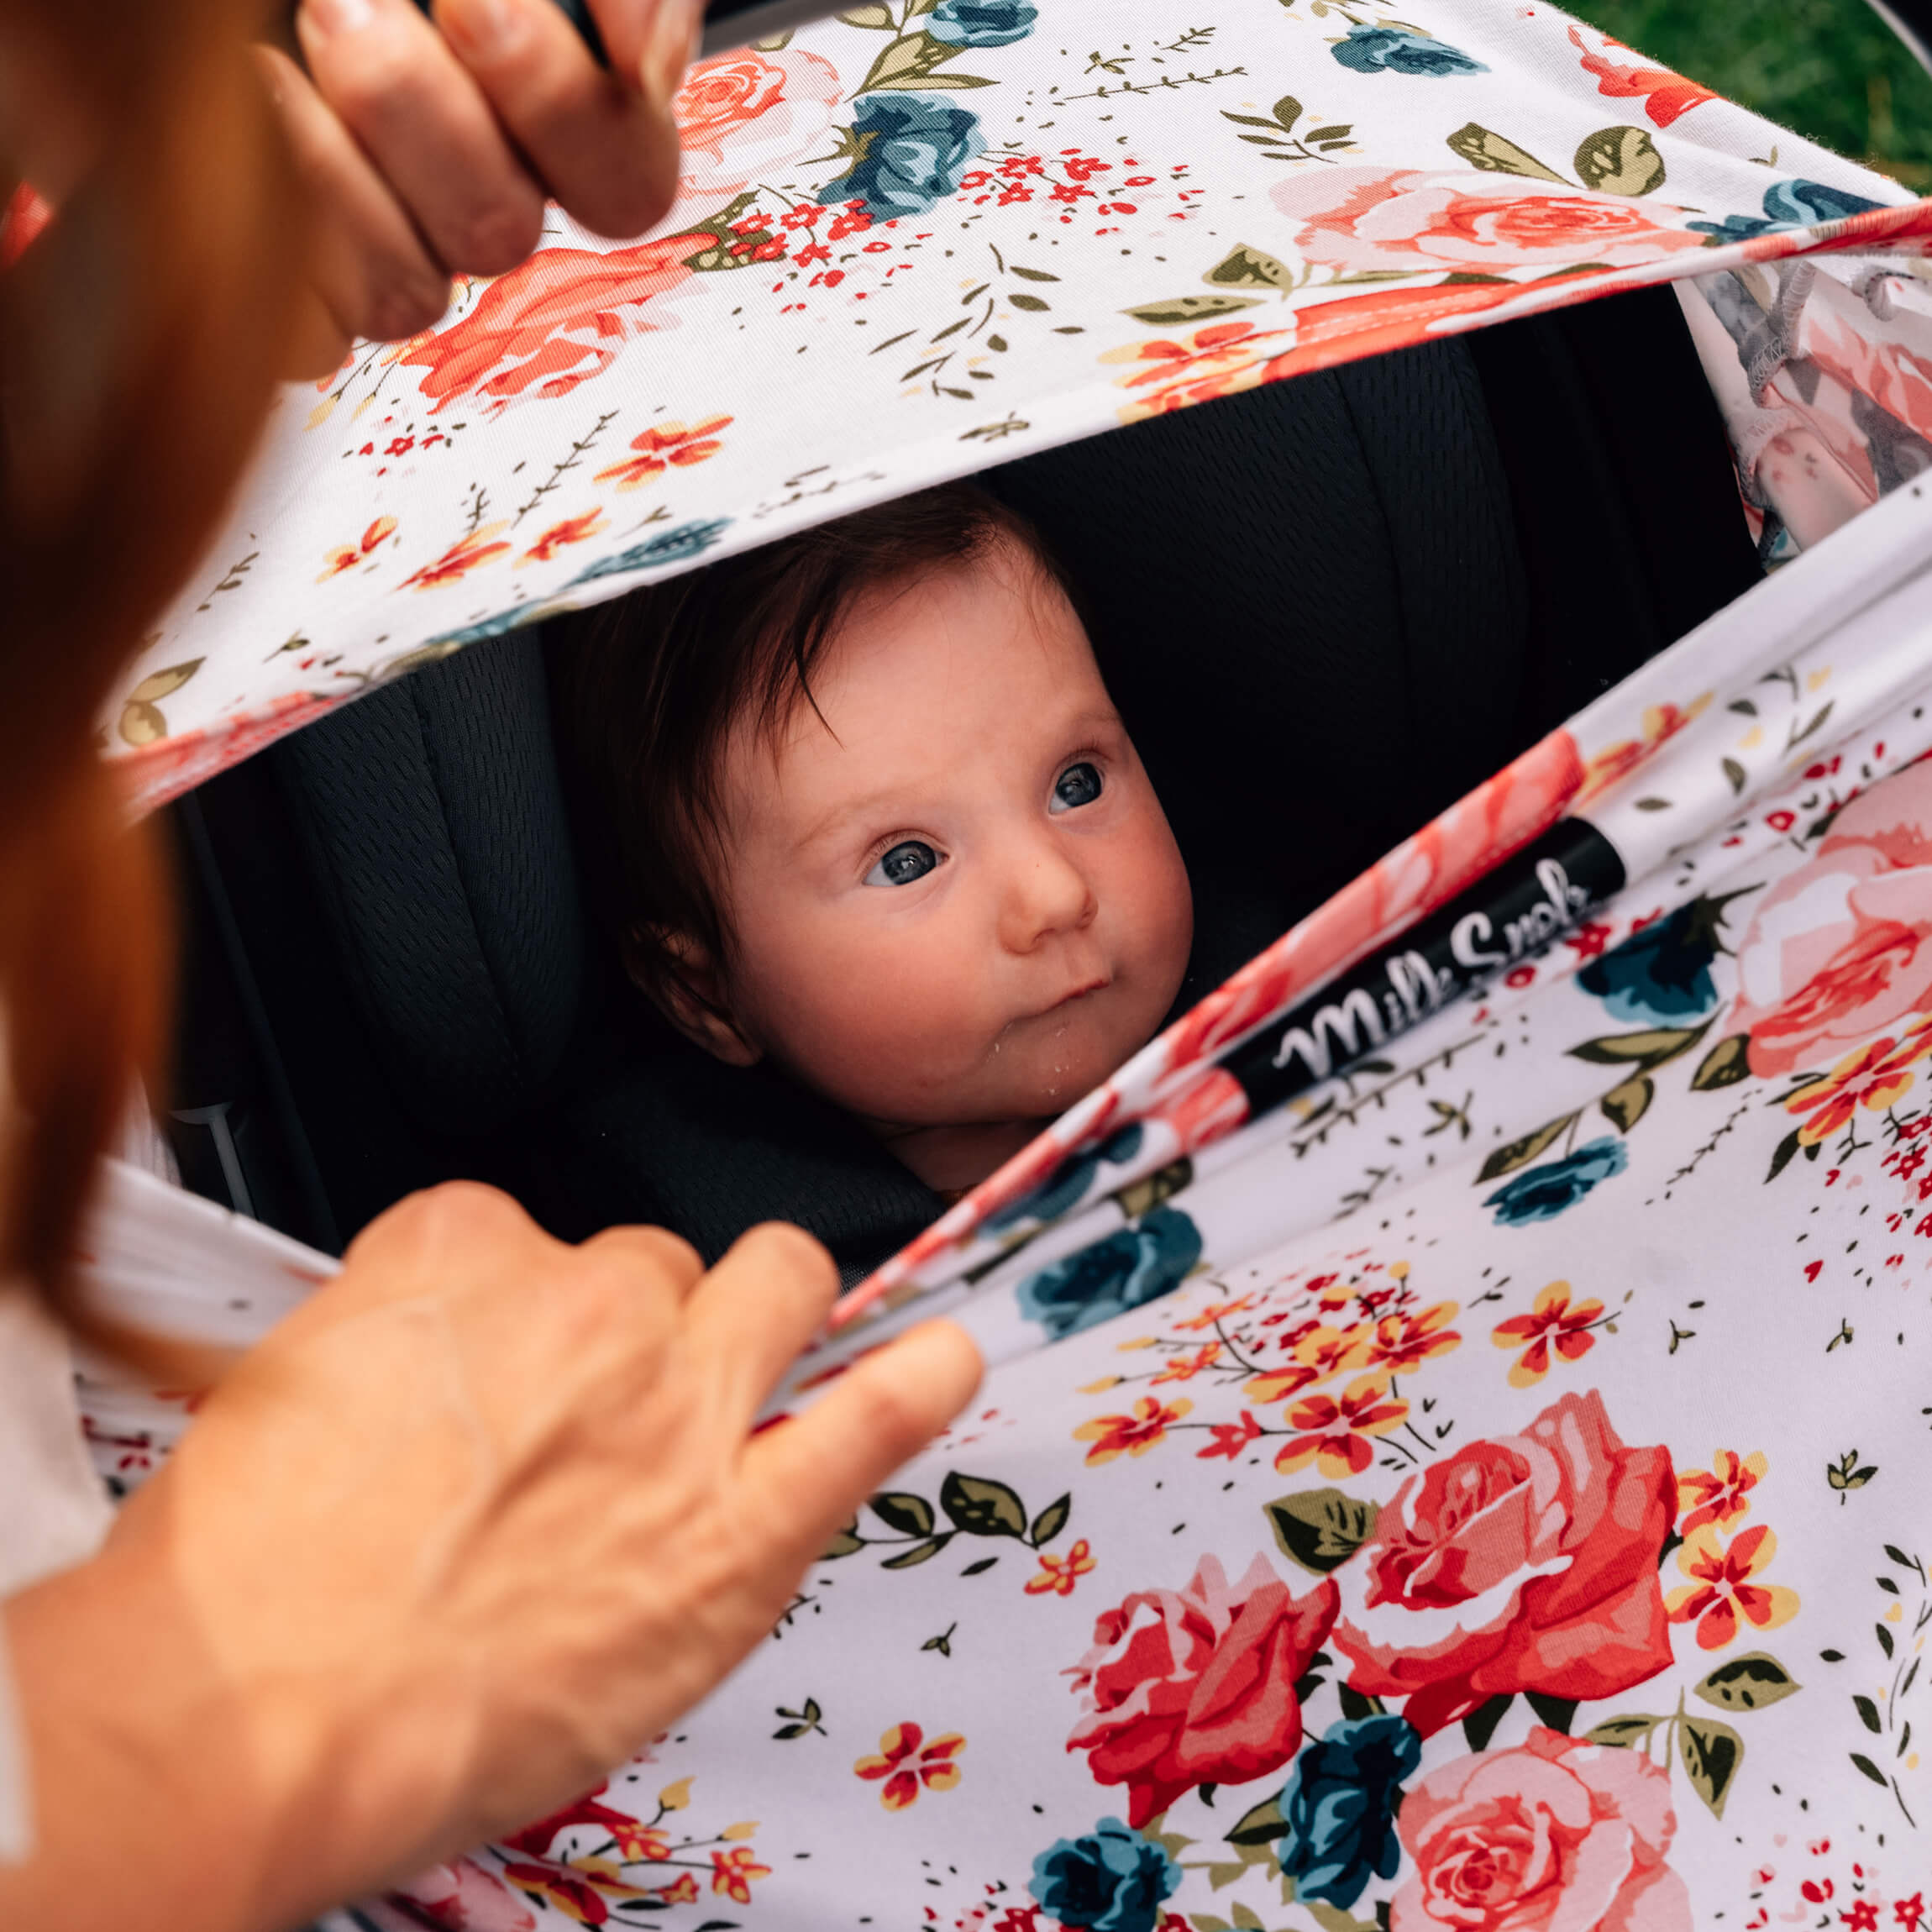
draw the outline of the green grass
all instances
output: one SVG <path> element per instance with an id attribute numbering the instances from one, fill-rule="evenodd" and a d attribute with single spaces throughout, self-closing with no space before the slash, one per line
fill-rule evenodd
<path id="1" fill-rule="evenodd" d="M 1864 161 L 1921 192 L 1932 192 L 1932 80 L 1863 0 L 1562 0 L 1568 10 L 1646 55 L 1843 155 Z"/>

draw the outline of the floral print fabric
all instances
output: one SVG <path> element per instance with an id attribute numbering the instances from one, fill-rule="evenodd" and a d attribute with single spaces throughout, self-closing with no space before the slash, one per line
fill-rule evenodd
<path id="1" fill-rule="evenodd" d="M 948 1308 L 996 1362 L 973 1410 L 844 1526 L 753 1658 L 690 1719 L 566 1810 L 358 1913 L 381 1929 L 924 1923 L 954 1932 L 1231 1932 L 1234 1927 L 1403 1932 L 1923 1927 L 1932 1892 L 1932 1772 L 1924 1762 L 1932 1522 L 1922 1495 L 1932 1215 L 1932 654 L 1923 572 L 1932 506 L 1904 491 L 1572 721 L 1562 762 L 1548 752 L 1384 864 L 1373 904 L 1415 906 L 1420 854 L 1491 853 L 1555 809 L 1586 810 L 1630 860 L 1630 883 L 1494 979 L 1301 1097 L 1096 1198 L 1163 1151 L 1161 1097 L 1224 1039 L 1294 1003 L 1294 933 L 1095 1098 L 1088 1149 L 990 1190 L 963 1245 L 932 1244 L 794 1372 L 783 1414 L 895 1326 Z"/>
<path id="2" fill-rule="evenodd" d="M 876 0 L 795 37 L 701 62 L 679 97 L 684 167 L 672 214 L 641 243 L 602 244 L 554 213 L 543 249 L 509 276 L 465 284 L 444 320 L 407 344 L 360 347 L 332 376 L 283 397 L 253 483 L 102 722 L 139 800 L 155 804 L 364 690 L 479 638 L 1000 459 L 1347 360 L 1656 279 L 1679 282 L 1737 444 L 1743 491 L 1770 559 L 1792 555 L 1917 471 L 1932 449 L 1930 216 L 1894 185 L 1767 124 L 1546 8 L 1501 8 L 1486 0 L 1223 0 L 1207 19 L 1158 2 L 1123 11 L 1100 0 Z"/>

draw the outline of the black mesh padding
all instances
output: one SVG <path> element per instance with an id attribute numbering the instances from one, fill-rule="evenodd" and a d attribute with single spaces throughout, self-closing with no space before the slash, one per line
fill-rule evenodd
<path id="1" fill-rule="evenodd" d="M 640 1221 L 669 1226 L 711 1261 L 750 1226 L 768 1220 L 795 1221 L 827 1244 L 848 1283 L 864 1276 L 937 1218 L 946 1204 L 846 1115 L 780 1075 L 725 1067 L 692 1047 L 669 1039 L 598 1052 L 580 1089 L 560 1112 L 559 1129 L 569 1150 L 562 1163 L 578 1204 L 575 1216 L 597 1225 Z"/>
<path id="2" fill-rule="evenodd" d="M 1260 925 L 1278 931 L 1509 756 L 1513 707 L 1494 701 L 1521 683 L 1525 601 L 1504 476 L 1467 349 L 1449 342 L 1243 394 L 1019 462 L 989 481 L 1041 528 L 1086 601 L 1106 676 L 1168 810 L 1194 877 L 1211 979 L 1237 964 L 1220 930 L 1231 917 L 1245 945 Z"/>
<path id="3" fill-rule="evenodd" d="M 273 752 L 352 995 L 407 1110 L 436 1132 L 486 1134 L 531 1104 L 557 1069 L 577 1019 L 585 942 L 575 867 L 549 736 L 546 688 L 535 638 L 525 633 L 479 646 L 365 698 L 286 741 Z"/>

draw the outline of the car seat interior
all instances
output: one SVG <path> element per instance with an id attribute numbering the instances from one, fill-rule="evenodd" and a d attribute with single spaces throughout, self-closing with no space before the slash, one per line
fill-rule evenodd
<path id="1" fill-rule="evenodd" d="M 1083 593 L 1105 671 L 1168 809 L 1195 887 L 1198 934 L 1183 1001 L 1196 999 L 1399 839 L 1760 578 L 1726 440 L 1673 294 L 1660 288 L 1526 319 L 1237 395 L 992 470 L 981 480 L 1035 519 Z M 775 1075 L 721 1068 L 652 1020 L 586 922 L 548 720 L 543 640 L 528 630 L 469 648 L 349 706 L 185 797 L 171 811 L 183 906 L 177 1026 L 163 1116 L 186 1185 L 333 1252 L 406 1192 L 458 1175 L 495 1182 L 566 1239 L 620 1221 L 664 1222 L 714 1257 L 747 1226 L 777 1215 L 810 1227 L 854 1280 L 933 1219 L 943 1203 L 839 1113 Z"/>

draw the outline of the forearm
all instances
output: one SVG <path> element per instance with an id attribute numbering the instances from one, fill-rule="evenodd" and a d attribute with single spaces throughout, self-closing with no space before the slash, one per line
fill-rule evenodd
<path id="1" fill-rule="evenodd" d="M 303 1843 L 279 1818 L 287 1767 L 274 1765 L 273 1733 L 217 1669 L 157 1563 L 113 1546 L 96 1560 L 24 1592 L 4 1605 L 3 1629 L 30 1789 L 31 1849 L 24 1864 L 0 1866 L 0 1925 L 66 1932 L 269 1932 L 292 1922 L 312 1899 L 322 1875 L 290 1867 Z"/>

